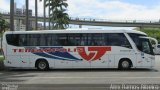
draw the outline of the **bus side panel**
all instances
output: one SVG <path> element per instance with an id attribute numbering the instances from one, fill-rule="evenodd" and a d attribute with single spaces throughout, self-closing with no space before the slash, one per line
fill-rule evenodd
<path id="1" fill-rule="evenodd" d="M 12 50 L 14 49 L 12 48 L 16 48 L 14 46 L 6 45 L 6 54 L 7 52 L 6 56 L 6 60 L 4 62 L 5 66 L 8 67 L 21 67 L 21 64 L 20 55 Z"/>
<path id="2" fill-rule="evenodd" d="M 54 60 L 55 62 L 55 68 L 72 68 L 72 61 L 62 60 Z"/>
<path id="3" fill-rule="evenodd" d="M 6 67 L 21 67 L 21 64 L 19 56 L 15 55 L 7 55 L 6 59 L 4 63 Z"/>
<path id="4" fill-rule="evenodd" d="M 135 51 L 133 49 L 122 47 L 113 46 L 114 48 L 112 50 L 112 56 L 111 54 L 110 59 L 112 59 L 112 61 L 114 57 L 114 61 L 115 62 L 111 62 L 111 66 L 114 67 L 118 67 L 120 60 L 123 59 L 123 60 L 127 59 L 131 60 L 131 61 L 133 65 L 134 66 L 135 66 L 136 60 L 137 59 L 136 56 Z"/>
<path id="5" fill-rule="evenodd" d="M 115 67 L 115 54 L 110 54 L 109 57 L 108 67 L 111 68 L 115 68 L 116 67 L 117 69 L 117 64 Z"/>
<path id="6" fill-rule="evenodd" d="M 109 66 L 108 67 L 109 61 L 109 55 L 106 55 L 106 53 L 103 57 L 97 60 L 91 62 L 91 68 L 108 68 Z"/>
<path id="7" fill-rule="evenodd" d="M 49 68 L 55 68 L 55 62 L 56 60 L 55 59 L 47 58 L 46 59 L 49 65 Z"/>
<path id="8" fill-rule="evenodd" d="M 72 61 L 73 65 L 73 68 L 91 68 L 91 61 L 88 61 L 79 56 L 79 54 L 75 53 L 74 56 L 80 58 L 78 59 L 82 59 L 80 60 Z"/>

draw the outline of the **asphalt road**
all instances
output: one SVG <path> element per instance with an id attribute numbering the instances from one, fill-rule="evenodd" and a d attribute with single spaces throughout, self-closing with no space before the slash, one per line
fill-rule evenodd
<path id="1" fill-rule="evenodd" d="M 13 90 L 72 90 L 70 89 L 75 90 L 123 90 L 121 89 L 110 89 L 109 87 L 113 84 L 121 84 L 119 85 L 126 84 L 132 84 L 130 85 L 137 84 L 160 84 L 160 56 L 156 56 L 156 64 L 154 68 L 152 69 L 135 69 L 124 71 L 119 70 L 115 69 L 98 69 L 86 70 L 82 69 L 76 70 L 53 70 L 47 71 L 27 70 L 10 70 L 0 71 L 0 90 L 6 90 L 5 88 L 11 87 L 14 88 L 18 88 Z M 160 88 L 158 89 L 152 89 L 155 90 L 160 90 Z M 141 89 L 144 90 L 151 90 L 149 89 Z M 125 89 L 128 90 L 132 90 L 130 89 Z"/>

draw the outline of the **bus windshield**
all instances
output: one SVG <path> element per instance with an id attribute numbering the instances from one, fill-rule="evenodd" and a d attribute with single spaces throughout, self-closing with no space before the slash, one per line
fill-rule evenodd
<path id="1" fill-rule="evenodd" d="M 143 52 L 149 54 L 153 54 L 151 55 L 155 54 L 153 52 L 152 46 L 149 39 L 141 38 L 140 37 L 140 42 L 141 40 L 140 44 L 141 42 L 139 50 Z"/>
<path id="2" fill-rule="evenodd" d="M 149 39 L 147 38 L 141 38 L 144 37 L 148 37 L 146 35 L 136 34 L 132 34 L 134 33 L 130 34 L 129 34 L 132 39 L 136 45 L 139 51 L 140 50 L 142 52 L 153 55 L 154 54 L 153 51 L 151 43 Z"/>

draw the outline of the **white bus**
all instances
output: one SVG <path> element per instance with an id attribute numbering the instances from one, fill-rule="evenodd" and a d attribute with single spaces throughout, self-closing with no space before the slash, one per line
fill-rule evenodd
<path id="1" fill-rule="evenodd" d="M 4 33 L 3 38 L 3 49 L 5 58 L 4 63 L 6 67 L 17 68 L 36 68 L 40 70 L 46 70 L 50 68 L 54 69 L 55 68 L 118 68 L 122 69 L 139 68 L 152 68 L 155 63 L 155 58 L 152 46 L 149 39 L 145 33 L 139 31 L 133 30 L 44 30 L 40 31 L 8 31 Z"/>

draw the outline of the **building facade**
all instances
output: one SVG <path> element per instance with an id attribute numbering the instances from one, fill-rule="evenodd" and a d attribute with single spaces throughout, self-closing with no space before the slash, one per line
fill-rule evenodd
<path id="1" fill-rule="evenodd" d="M 24 20 L 19 20 L 21 19 L 17 20 L 14 20 L 14 27 L 15 31 L 25 31 L 26 29 L 26 21 Z M 17 8 L 16 4 L 15 2 L 15 7 L 14 8 L 15 12 L 14 12 L 16 16 L 20 16 L 24 15 L 25 17 L 26 13 L 26 10 L 24 6 L 21 8 Z M 29 20 L 29 30 L 33 30 L 35 27 L 35 21 L 33 21 Z M 33 16 L 31 15 L 33 14 L 31 9 L 28 10 L 29 17 Z"/>

